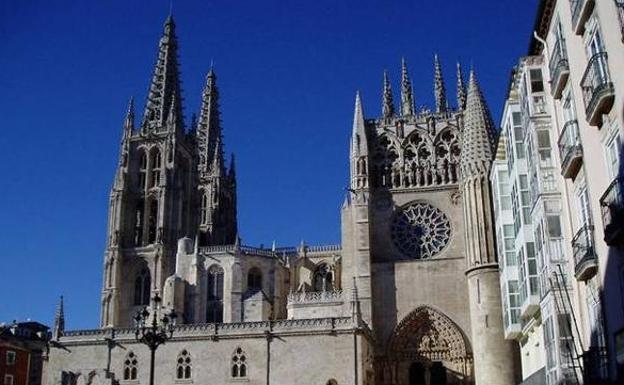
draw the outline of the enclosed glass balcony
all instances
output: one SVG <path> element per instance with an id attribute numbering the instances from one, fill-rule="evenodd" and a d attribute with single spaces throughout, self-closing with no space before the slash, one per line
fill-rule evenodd
<path id="1" fill-rule="evenodd" d="M 624 177 L 619 177 L 612 182 L 603 195 L 600 200 L 601 210 L 604 229 L 604 240 L 609 246 L 622 244 L 624 240 Z"/>
<path id="2" fill-rule="evenodd" d="M 581 35 L 583 32 L 585 23 L 591 14 L 594 6 L 594 0 L 570 0 L 570 6 L 572 14 L 572 27 L 576 34 Z"/>
<path id="3" fill-rule="evenodd" d="M 567 122 L 563 127 L 558 143 L 560 153 L 561 165 L 561 173 L 566 178 L 574 178 L 577 174 L 582 164 L 582 160 L 583 152 L 580 140 L 579 129 L 577 120 L 573 120 Z"/>
<path id="4" fill-rule="evenodd" d="M 607 52 L 601 52 L 596 54 L 590 59 L 582 79 L 581 84 L 582 92 L 585 106 L 586 118 L 591 125 L 598 125 L 601 121 L 601 116 L 608 113 L 613 105 L 614 97 L 614 87 L 609 74 L 608 67 Z"/>
<path id="5" fill-rule="evenodd" d="M 596 274 L 598 267 L 598 260 L 595 251 L 593 234 L 594 230 L 593 225 L 585 225 L 577 232 L 572 241 L 572 246 L 575 265 L 575 275 L 578 281 L 586 281 L 592 278 Z"/>
<path id="6" fill-rule="evenodd" d="M 553 97 L 557 99 L 561 97 L 561 94 L 567 82 L 569 75 L 569 64 L 564 40 L 557 40 L 553 48 L 551 57 L 549 63 L 549 69 L 551 81 L 551 90 Z"/>

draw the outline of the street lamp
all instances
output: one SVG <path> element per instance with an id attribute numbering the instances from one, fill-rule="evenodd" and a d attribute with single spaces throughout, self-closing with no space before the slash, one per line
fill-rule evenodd
<path id="1" fill-rule="evenodd" d="M 138 311 L 134 318 L 135 324 L 135 337 L 137 341 L 146 345 L 150 350 L 151 355 L 150 366 L 150 378 L 149 385 L 154 385 L 154 370 L 155 352 L 158 347 L 163 344 L 172 337 L 176 322 L 177 314 L 173 308 L 168 314 L 164 315 L 158 320 L 160 309 L 161 298 L 156 294 L 152 300 L 152 308 L 151 314 L 146 307 L 142 310 Z"/>

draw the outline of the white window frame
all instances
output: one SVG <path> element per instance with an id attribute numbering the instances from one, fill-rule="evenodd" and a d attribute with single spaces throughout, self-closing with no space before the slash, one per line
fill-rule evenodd
<path id="1" fill-rule="evenodd" d="M 3 385 L 14 385 L 14 376 L 10 374 L 5 374 L 4 379 Z"/>
<path id="2" fill-rule="evenodd" d="M 11 350 L 7 350 L 6 355 L 6 365 L 9 366 L 14 366 L 16 361 L 17 355 L 15 351 Z M 9 358 L 12 357 L 12 359 Z"/>
<path id="3" fill-rule="evenodd" d="M 623 142 L 619 127 L 616 122 L 611 122 L 609 130 L 603 145 L 604 149 L 604 160 L 606 165 L 609 178 L 610 181 L 614 179 L 618 176 L 620 166 L 621 150 Z M 610 154 L 614 152 L 615 161 Z"/>

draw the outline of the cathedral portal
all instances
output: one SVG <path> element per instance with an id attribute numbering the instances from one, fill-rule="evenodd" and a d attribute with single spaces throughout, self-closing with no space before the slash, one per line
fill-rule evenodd
<path id="1" fill-rule="evenodd" d="M 473 374 L 472 351 L 468 340 L 460 328 L 449 318 L 440 312 L 428 306 L 421 306 L 410 313 L 398 324 L 388 343 L 386 360 L 383 370 L 383 384 L 402 385 L 442 385 L 459 384 L 464 385 L 473 384 Z"/>

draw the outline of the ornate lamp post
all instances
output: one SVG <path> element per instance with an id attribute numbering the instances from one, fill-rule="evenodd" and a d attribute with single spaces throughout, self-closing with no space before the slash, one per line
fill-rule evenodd
<path id="1" fill-rule="evenodd" d="M 152 307 L 151 312 L 145 307 L 142 311 L 138 311 L 134 318 L 135 324 L 135 336 L 136 340 L 146 345 L 150 350 L 151 355 L 150 360 L 150 378 L 149 385 L 154 385 L 154 370 L 155 352 L 158 347 L 163 344 L 172 337 L 176 322 L 177 314 L 173 309 L 167 314 L 163 315 L 162 318 L 158 319 L 161 308 L 160 309 L 161 298 L 156 294 L 152 300 Z"/>

